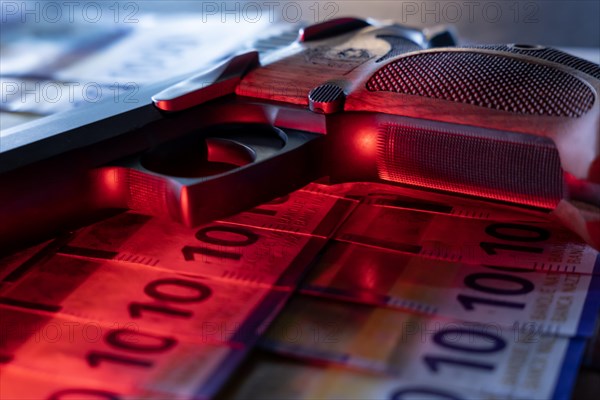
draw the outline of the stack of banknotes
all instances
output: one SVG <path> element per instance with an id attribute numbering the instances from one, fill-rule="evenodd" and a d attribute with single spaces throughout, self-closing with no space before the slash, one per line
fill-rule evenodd
<path id="1" fill-rule="evenodd" d="M 246 212 L 193 229 L 153 217 L 127 212 L 0 259 L 0 399 L 210 399 L 319 399 L 569 399 L 578 376 L 585 372 L 597 380 L 598 363 L 597 324 L 600 300 L 600 254 L 546 214 L 406 188 L 360 183 L 331 186 L 316 184 Z"/>

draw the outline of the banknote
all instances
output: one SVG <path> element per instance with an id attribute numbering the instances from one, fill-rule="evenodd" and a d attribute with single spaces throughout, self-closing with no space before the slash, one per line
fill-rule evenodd
<path id="1" fill-rule="evenodd" d="M 246 349 L 223 344 L 208 344 L 190 343 L 176 334 L 161 334 L 145 331 L 134 323 L 123 325 L 54 316 L 50 317 L 0 306 L 3 323 L 0 329 L 0 352 L 4 361 L 1 365 L 3 398 L 10 398 L 11 392 L 26 392 L 30 399 L 35 393 L 56 389 L 66 397 L 81 398 L 88 394 L 92 398 L 107 398 L 106 393 L 113 393 L 112 398 L 118 398 L 118 393 L 158 393 L 192 397 L 207 397 L 213 394 L 238 365 L 245 355 Z M 23 372 L 37 374 L 42 378 L 54 378 L 54 384 L 33 389 L 20 387 L 23 383 Z M 17 375 L 17 381 L 5 384 L 6 377 L 5 373 Z M 104 392 L 91 390 L 101 388 Z M 55 394 L 56 398 L 64 398 Z"/>
<path id="2" fill-rule="evenodd" d="M 134 264 L 102 260 L 93 260 L 56 255 L 32 269 L 16 283 L 5 291 L 0 298 L 0 304 L 50 315 L 62 315 L 105 324 L 116 323 L 122 325 L 133 324 L 144 331 L 161 334 L 176 334 L 193 343 L 232 343 L 253 344 L 260 334 L 261 326 L 277 312 L 289 295 L 288 291 L 271 289 L 254 285 L 245 285 L 165 271 Z"/>
<path id="3" fill-rule="evenodd" d="M 149 266 L 197 276 L 205 276 L 245 283 L 294 287 L 310 262 L 326 242 L 323 238 L 221 222 L 217 222 L 193 229 L 184 226 L 175 222 L 134 213 L 128 212 L 85 228 L 75 234 L 74 238 L 65 246 L 58 250 L 62 254 L 87 258 L 113 260 Z"/>
<path id="4" fill-rule="evenodd" d="M 304 293 L 330 296 L 356 302 L 398 308 L 423 314 L 439 315 L 466 321 L 485 323 L 495 323 L 518 330 L 529 329 L 549 334 L 589 337 L 593 335 L 600 302 L 600 276 L 536 271 L 495 266 L 470 265 L 433 259 L 350 243 L 330 242 L 302 285 Z"/>
<path id="5" fill-rule="evenodd" d="M 400 239 L 411 218 L 394 217 L 397 234 L 388 215 L 383 217 L 378 212 L 410 213 L 435 219 L 458 220 L 456 232 L 483 227 L 477 240 L 532 247 L 540 243 L 526 241 L 540 233 L 530 226 L 551 230 L 550 243 L 580 244 L 546 219 L 499 219 L 443 213 L 432 209 L 383 204 L 379 194 L 348 199 L 313 186 L 224 220 L 193 229 L 130 211 L 9 259 L 0 292 L 1 315 L 19 314 L 4 328 L 12 343 L 0 352 L 0 372 L 12 382 L 4 387 L 1 398 L 84 397 L 109 398 L 108 391 L 119 398 L 211 398 L 222 385 L 244 389 L 231 395 L 235 398 L 267 397 L 266 389 L 277 398 L 289 396 L 285 382 L 298 382 L 291 398 L 303 398 L 301 389 L 312 389 L 303 397 L 390 398 L 565 398 L 569 395 L 582 352 L 583 340 L 565 335 L 588 335 L 594 319 L 588 312 L 594 304 L 585 293 L 596 289 L 594 271 L 582 273 L 581 268 L 555 273 L 529 265 L 465 261 L 404 251 L 374 241 Z M 266 327 L 270 326 L 261 345 L 265 349 L 294 356 L 295 369 L 273 362 L 263 373 L 273 377 L 265 383 L 251 376 L 237 381 L 234 371 Z M 362 214 L 370 243 L 340 238 Z M 171 344 L 166 338 L 175 339 L 178 347 L 160 354 L 143 354 L 122 346 Z M 299 296 L 272 322 L 316 258 L 302 289 L 321 298 Z M 95 347 L 65 345 L 69 336 L 100 332 Z M 39 383 L 39 389 L 23 386 L 25 381 Z M 61 368 L 51 369 L 52 363 L 60 363 Z M 26 321 L 40 317 L 33 326 Z M 121 328 L 127 332 L 107 335 Z M 64 338 L 56 339 L 57 327 Z M 523 310 L 511 306 L 525 304 Z"/>
<path id="6" fill-rule="evenodd" d="M 387 399 L 394 400 L 411 399 L 486 400 L 498 400 L 508 398 L 508 396 L 475 393 L 469 390 L 434 386 L 429 381 L 405 380 L 400 377 L 392 377 L 381 374 L 361 372 L 338 366 L 303 362 L 273 354 L 254 352 L 242 370 L 233 379 L 221 398 L 228 400 L 238 400 L 271 399 L 275 400 L 294 399 Z"/>
<path id="7" fill-rule="evenodd" d="M 0 294 L 20 278 L 26 274 L 28 270 L 38 263 L 51 257 L 60 246 L 64 244 L 65 236 L 54 240 L 50 240 L 22 249 L 10 254 L 0 257 Z"/>
<path id="8" fill-rule="evenodd" d="M 222 220 L 225 222 L 279 231 L 305 234 L 327 238 L 331 237 L 340 223 L 345 220 L 357 204 L 355 201 L 322 194 L 309 190 L 299 190 L 247 211 Z"/>
<path id="9" fill-rule="evenodd" d="M 540 222 L 498 221 L 478 220 L 411 210 L 383 207 L 360 204 L 335 234 L 338 240 L 379 247 L 441 260 L 456 261 L 471 264 L 481 264 L 523 268 L 543 271 L 591 274 L 595 271 L 598 260 L 598 251 L 593 249 L 577 236 L 557 222 L 549 221 Z"/>
<path id="10" fill-rule="evenodd" d="M 351 182 L 353 183 L 335 184 L 312 183 L 304 189 L 316 192 L 358 200 L 365 204 L 393 208 L 423 211 L 436 214 L 449 215 L 467 218 L 490 220 L 533 221 L 546 221 L 549 217 L 548 211 L 539 210 L 497 203 L 483 201 L 466 197 L 407 187 L 386 184 L 366 182 Z"/>
<path id="11" fill-rule="evenodd" d="M 471 390 L 478 395 L 510 396 L 520 398 L 549 398 L 559 391 L 571 389 L 583 351 L 584 341 L 536 333 L 505 330 L 498 324 L 467 323 L 453 320 L 421 316 L 401 311 L 300 296 L 293 299 L 272 324 L 261 342 L 264 348 L 287 355 L 381 373 L 411 381 L 428 381 L 433 387 Z"/>
<path id="12" fill-rule="evenodd" d="M 190 400 L 189 396 L 181 395 L 174 393 L 163 393 L 136 388 L 115 390 L 105 382 L 81 382 L 77 377 L 75 372 L 71 375 L 57 376 L 53 374 L 30 370 L 11 365 L 9 366 L 0 366 L 0 398 L 14 400 L 51 399 L 87 399 L 110 400 L 137 400 L 141 399 L 152 400 Z"/>
<path id="13" fill-rule="evenodd" d="M 43 249 L 47 247 L 50 241 L 48 241 L 19 251 L 0 257 L 0 283 L 7 279 L 11 282 L 15 278 L 8 278 L 10 275 L 15 273 L 14 271 L 19 269 L 21 265 L 29 260 Z"/>

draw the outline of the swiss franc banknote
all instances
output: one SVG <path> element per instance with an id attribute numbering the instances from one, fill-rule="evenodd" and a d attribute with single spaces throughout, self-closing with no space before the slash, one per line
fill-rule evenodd
<path id="1" fill-rule="evenodd" d="M 549 217 L 548 212 L 517 207 L 498 203 L 484 202 L 466 197 L 393 185 L 367 182 L 352 182 L 354 183 L 334 184 L 330 185 L 315 183 L 309 185 L 304 189 L 316 192 L 358 200 L 365 204 L 390 208 L 423 211 L 435 214 L 451 215 L 461 217 L 488 220 L 533 221 L 546 221 Z"/>
<path id="2" fill-rule="evenodd" d="M 187 228 L 174 222 L 129 212 L 90 226 L 76 233 L 73 239 L 58 251 L 62 254 L 101 259 L 117 260 L 201 276 L 207 276 L 247 283 L 295 287 L 306 267 L 316 256 L 328 238 L 334 235 L 336 229 L 347 217 L 357 204 L 353 201 L 304 191 L 297 192 L 226 219 L 193 229 Z"/>
<path id="3" fill-rule="evenodd" d="M 593 334 L 600 301 L 600 276 L 571 273 L 547 272 L 497 266 L 473 265 L 439 260 L 401 253 L 384 249 L 343 242 L 330 242 L 301 287 L 304 292 L 329 296 L 346 300 L 396 308 L 427 315 L 439 315 L 469 321 L 484 323 L 495 323 L 515 329 L 530 329 L 534 331 L 571 336 L 579 335 L 588 337 Z"/>
<path id="4" fill-rule="evenodd" d="M 503 329 L 499 324 L 483 324 L 428 317 L 394 310 L 307 297 L 295 297 L 270 327 L 262 342 L 263 348 L 304 359 L 335 364 L 359 370 L 375 372 L 412 381 L 425 381 L 436 388 L 452 388 L 468 390 L 479 396 L 506 396 L 520 398 L 551 398 L 564 384 L 569 389 L 575 378 L 584 346 L 584 340 Z"/>
<path id="5" fill-rule="evenodd" d="M 326 238 L 330 238 L 338 227 L 350 214 L 358 203 L 354 200 L 344 199 L 307 190 L 299 190 L 288 195 L 273 200 L 260 206 L 222 220 L 224 222 L 273 230 L 314 236 Z"/>
<path id="6" fill-rule="evenodd" d="M 25 274 L 30 266 L 43 259 L 50 256 L 52 252 L 52 241 L 48 241 L 5 256 L 0 258 L 0 294 L 4 288 L 9 286 Z"/>
<path id="7" fill-rule="evenodd" d="M 591 334 L 597 306 L 597 254 L 542 213 L 510 210 L 499 206 L 454 202 L 440 194 L 373 190 L 371 184 L 324 187 L 313 184 L 302 190 L 221 221 L 190 229 L 172 222 L 128 212 L 0 260 L 0 312 L 3 319 L 0 331 L 1 398 L 203 399 L 208 398 L 435 398 L 452 399 L 567 398 L 580 364 L 585 338 Z M 307 294 L 292 297 L 297 288 Z"/>
<path id="8" fill-rule="evenodd" d="M 230 343 L 251 344 L 258 338 L 260 325 L 281 307 L 289 292 L 257 286 L 239 284 L 167 271 L 136 264 L 84 259 L 58 255 L 36 266 L 24 277 L 0 295 L 0 304 L 50 314 L 58 314 L 95 322 L 126 325 L 131 323 L 147 332 L 176 334 L 190 342 L 207 343 Z"/>
<path id="9" fill-rule="evenodd" d="M 0 328 L 0 354 L 1 394 L 3 399 L 26 398 L 120 398 L 120 394 L 139 395 L 153 394 L 155 398 L 177 396 L 209 398 L 244 358 L 245 349 L 225 344 L 191 343 L 175 333 L 161 333 L 144 331 L 137 323 L 120 324 L 116 323 L 107 324 L 59 316 L 45 316 L 8 307 L 0 306 L 3 324 Z"/>
<path id="10" fill-rule="evenodd" d="M 495 265 L 556 272 L 594 274 L 598 261 L 598 251 L 592 248 L 576 235 L 555 221 L 533 221 L 523 222 L 478 220 L 411 210 L 382 207 L 360 204 L 337 232 L 336 239 L 344 241 L 379 247 L 441 260 L 454 261 L 472 264 Z"/>
<path id="11" fill-rule="evenodd" d="M 576 233 L 593 248 L 600 250 L 600 208 L 583 202 L 572 200 L 561 200 L 553 210 L 534 209 L 486 201 L 481 201 L 474 198 L 421 190 L 401 186 L 362 182 L 328 185 L 313 183 L 306 188 L 322 193 L 356 199 L 365 204 L 391 208 L 422 211 L 434 214 L 450 215 L 469 218 L 498 221 L 524 222 L 531 221 L 555 221 Z"/>
<path id="12" fill-rule="evenodd" d="M 59 253 L 77 257 L 113 260 L 180 272 L 198 276 L 207 276 L 244 283 L 286 286 L 295 286 L 307 263 L 314 258 L 326 241 L 322 238 L 260 228 L 217 222 L 193 229 L 168 221 L 129 212 L 99 223 L 77 232 L 73 239 L 66 245 L 59 249 Z"/>
<path id="13" fill-rule="evenodd" d="M 0 386 L 0 398 L 15 400 L 52 399 L 68 398 L 75 399 L 105 399 L 136 400 L 142 399 L 153 400 L 163 400 L 167 399 L 178 400 L 188 400 L 193 397 L 184 394 L 159 392 L 140 388 L 144 383 L 124 389 L 117 385 L 113 388 L 104 381 L 84 382 L 78 378 L 77 370 L 70 375 L 64 375 L 60 376 L 13 366 L 4 367 L 0 366 L 0 371 L 2 382 Z M 210 398 L 211 396 L 196 395 L 198 399 Z M 202 391 L 201 387 L 198 391 Z"/>
<path id="14" fill-rule="evenodd" d="M 467 389 L 445 388 L 437 387 L 426 381 L 410 380 L 373 373 L 361 372 L 339 366 L 304 362 L 280 356 L 254 352 L 240 374 L 236 376 L 223 398 L 228 400 L 239 399 L 271 399 L 275 400 L 294 399 L 387 399 L 391 400 L 414 399 L 456 399 L 491 400 L 508 398 L 490 394 L 482 395 Z"/>

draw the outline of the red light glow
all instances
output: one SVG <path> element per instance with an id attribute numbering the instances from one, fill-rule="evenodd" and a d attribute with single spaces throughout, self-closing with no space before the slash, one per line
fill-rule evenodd
<path id="1" fill-rule="evenodd" d="M 374 131 L 369 130 L 365 130 L 355 136 L 356 139 L 354 144 L 357 152 L 356 154 L 366 158 L 370 158 L 375 157 L 377 149 L 377 139 L 378 133 Z"/>

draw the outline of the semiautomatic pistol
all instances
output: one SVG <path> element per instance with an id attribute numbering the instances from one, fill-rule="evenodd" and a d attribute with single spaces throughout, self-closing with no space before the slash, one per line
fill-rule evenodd
<path id="1" fill-rule="evenodd" d="M 88 222 L 109 210 L 128 209 L 168 218 L 193 226 L 236 213 L 299 188 L 324 176 L 332 182 L 371 181 L 413 186 L 544 210 L 556 210 L 570 200 L 582 200 L 593 208 L 600 205 L 600 104 L 600 66 L 549 47 L 515 44 L 456 47 L 451 33 L 444 30 L 423 31 L 393 24 L 350 18 L 341 18 L 305 27 L 293 43 L 260 56 L 256 50 L 238 54 L 213 69 L 182 80 L 163 82 L 140 90 L 137 104 L 110 103 L 59 114 L 12 129 L 2 140 L 0 156 L 0 248 L 4 251 Z M 571 205 L 561 215 L 574 219 Z M 591 242 L 595 233 L 578 231 Z"/>

